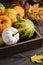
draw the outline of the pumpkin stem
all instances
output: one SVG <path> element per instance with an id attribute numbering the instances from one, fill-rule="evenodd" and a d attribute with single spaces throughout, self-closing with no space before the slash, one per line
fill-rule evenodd
<path id="1" fill-rule="evenodd" d="M 16 6 L 16 4 L 13 4 L 9 7 L 12 8 Z"/>
<path id="2" fill-rule="evenodd" d="M 14 34 L 11 35 L 14 37 Z"/>
<path id="3" fill-rule="evenodd" d="M 17 14 L 16 17 L 17 20 L 20 20 L 20 14 Z"/>
<path id="4" fill-rule="evenodd" d="M 18 32 L 14 34 L 12 34 L 13 38 Z"/>
<path id="5" fill-rule="evenodd" d="M 4 20 L 3 21 L 2 19 L 1 24 L 4 24 Z"/>

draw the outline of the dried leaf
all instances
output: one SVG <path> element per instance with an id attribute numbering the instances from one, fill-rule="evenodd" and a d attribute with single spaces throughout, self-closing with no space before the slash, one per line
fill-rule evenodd
<path id="1" fill-rule="evenodd" d="M 43 56 L 41 55 L 33 55 L 35 56 L 31 56 L 31 60 L 33 63 L 38 62 L 36 63 L 41 63 L 43 59 Z"/>
<path id="2" fill-rule="evenodd" d="M 30 5 L 29 12 L 37 12 L 39 7 L 39 4 L 35 4 L 33 5 L 34 6 Z"/>

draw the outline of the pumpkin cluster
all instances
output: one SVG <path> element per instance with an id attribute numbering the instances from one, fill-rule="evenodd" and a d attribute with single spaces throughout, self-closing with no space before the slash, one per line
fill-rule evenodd
<path id="1" fill-rule="evenodd" d="M 2 4 L 0 2 L 0 37 L 1 35 L 0 39 L 2 39 L 0 41 L 2 41 L 1 44 L 3 44 L 3 42 L 7 45 L 11 45 L 16 43 L 20 40 L 24 40 L 25 38 L 28 39 L 32 37 L 34 33 L 35 29 L 35 27 L 32 21 L 28 19 L 26 19 L 24 18 L 25 14 L 25 10 L 20 6 L 17 6 L 17 5 L 11 8 L 7 8 Z"/>
<path id="2" fill-rule="evenodd" d="M 20 6 L 16 6 L 13 8 L 8 8 L 6 9 L 4 5 L 1 3 L 0 4 L 0 35 L 3 31 L 3 30 L 7 28 L 12 26 L 12 23 L 16 22 L 19 18 L 23 18 L 24 16 L 24 9 Z M 21 11 L 20 12 L 20 10 L 21 10 Z"/>

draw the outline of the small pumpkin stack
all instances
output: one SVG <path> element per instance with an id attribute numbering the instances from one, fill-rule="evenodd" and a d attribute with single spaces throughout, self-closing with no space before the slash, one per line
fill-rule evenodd
<path id="1" fill-rule="evenodd" d="M 5 11 L 5 9 L 4 5 L 0 3 L 0 46 L 4 44 L 2 37 L 2 33 L 4 30 L 5 29 L 11 27 L 12 23 L 11 25 L 11 20 L 6 16 L 4 15 Z"/>
<path id="2" fill-rule="evenodd" d="M 0 37 L 1 41 L 0 39 L 0 44 L 6 43 L 4 44 L 9 45 L 15 44 L 21 39 L 22 40 L 26 38 L 27 39 L 31 38 L 33 35 L 35 30 L 35 26 L 34 26 L 33 22 L 28 19 L 24 19 L 25 14 L 25 10 L 20 6 L 16 6 L 12 8 L 8 8 L 6 9 L 4 5 L 0 3 Z"/>

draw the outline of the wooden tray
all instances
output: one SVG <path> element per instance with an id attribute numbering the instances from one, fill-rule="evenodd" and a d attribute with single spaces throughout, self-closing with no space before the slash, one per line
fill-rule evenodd
<path id="1" fill-rule="evenodd" d="M 36 30 L 32 38 L 28 40 L 24 41 L 20 41 L 15 45 L 10 46 L 0 47 L 0 57 L 4 57 L 9 56 L 13 54 L 15 54 L 26 51 L 38 48 L 42 46 L 43 38 L 37 31 L 38 30 Z"/>

